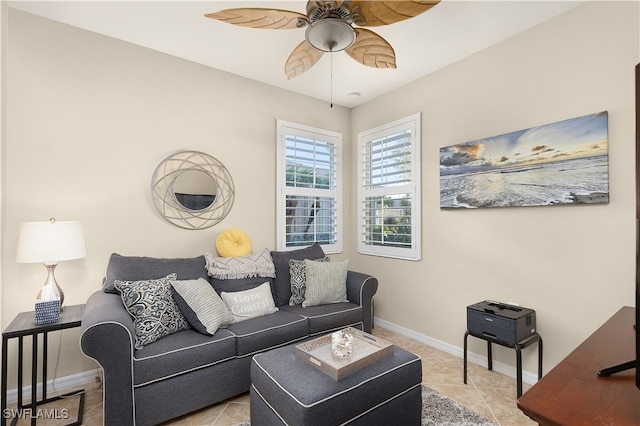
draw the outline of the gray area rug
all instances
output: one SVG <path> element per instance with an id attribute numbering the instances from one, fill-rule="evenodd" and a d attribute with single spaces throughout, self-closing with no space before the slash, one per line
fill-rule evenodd
<path id="1" fill-rule="evenodd" d="M 455 401 L 424 385 L 422 387 L 422 426 L 436 426 L 451 425 L 449 426 L 494 425 L 489 420 L 478 414 L 468 409 Z"/>
<path id="2" fill-rule="evenodd" d="M 488 426 L 495 425 L 482 416 L 468 409 L 455 401 L 422 384 L 422 399 L 423 403 L 422 410 L 422 417 L 421 426 L 473 426 L 477 425 Z M 250 422 L 245 422 L 236 426 L 250 426 Z"/>

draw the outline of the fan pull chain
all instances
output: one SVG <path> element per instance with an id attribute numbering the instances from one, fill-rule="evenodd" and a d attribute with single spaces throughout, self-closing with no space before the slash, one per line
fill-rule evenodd
<path id="1" fill-rule="evenodd" d="M 330 53 L 330 108 L 333 108 L 333 51 L 331 48 Z"/>

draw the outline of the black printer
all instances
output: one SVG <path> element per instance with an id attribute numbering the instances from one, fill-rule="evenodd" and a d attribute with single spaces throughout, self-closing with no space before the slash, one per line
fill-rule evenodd
<path id="1" fill-rule="evenodd" d="M 535 310 L 513 305 L 489 300 L 467 306 L 467 328 L 470 333 L 491 337 L 504 342 L 514 344 L 527 338 L 536 332 L 536 315 Z"/>

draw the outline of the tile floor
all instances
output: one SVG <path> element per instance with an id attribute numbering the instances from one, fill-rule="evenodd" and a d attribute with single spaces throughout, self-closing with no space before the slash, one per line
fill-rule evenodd
<path id="1" fill-rule="evenodd" d="M 468 364 L 468 385 L 463 384 L 463 360 L 454 356 L 378 326 L 374 330 L 374 334 L 420 356 L 422 360 L 423 370 L 423 383 L 485 417 L 496 424 L 504 426 L 521 426 L 536 425 L 516 407 L 516 380 L 473 363 Z M 204 425 L 219 426 L 232 426 L 249 420 L 249 395 L 245 394 L 231 400 L 220 403 L 164 424 L 164 426 L 200 426 Z M 95 389 L 87 388 L 83 421 L 84 426 L 102 425 L 102 395 L 101 390 L 97 384 Z M 65 400 L 51 403 L 44 407 L 54 414 L 63 414 L 62 407 L 69 407 L 70 418 L 54 420 L 46 419 L 38 419 L 38 425 L 61 425 L 75 420 L 78 397 L 74 396 L 70 401 Z M 28 425 L 28 420 L 22 419 L 16 425 Z M 524 392 L 531 386 L 524 384 Z"/>

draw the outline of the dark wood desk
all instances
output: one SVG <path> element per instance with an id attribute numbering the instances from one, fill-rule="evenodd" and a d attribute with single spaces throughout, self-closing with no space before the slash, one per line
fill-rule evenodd
<path id="1" fill-rule="evenodd" d="M 518 400 L 518 407 L 530 418 L 542 425 L 640 425 L 640 390 L 635 385 L 635 370 L 629 370 L 607 377 L 598 377 L 597 372 L 602 369 L 635 359 L 635 336 L 633 326 L 635 322 L 635 309 L 631 307 L 623 307 Z"/>

